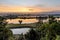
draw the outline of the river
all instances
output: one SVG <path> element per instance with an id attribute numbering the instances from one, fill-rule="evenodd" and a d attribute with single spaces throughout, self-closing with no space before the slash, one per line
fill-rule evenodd
<path id="1" fill-rule="evenodd" d="M 8 19 L 7 22 L 9 23 L 18 24 L 19 22 L 17 21 L 22 20 L 22 24 L 23 24 L 26 23 L 24 24 L 31 23 L 38 22 L 38 20 L 36 19 L 10 19 L 12 20 Z M 22 34 L 20 33 L 27 34 L 25 33 L 29 32 L 30 28 L 18 28 L 14 29 L 11 29 L 14 35 L 15 34 Z"/>
<path id="2" fill-rule="evenodd" d="M 30 28 L 19 28 L 15 29 L 11 29 L 14 35 L 15 34 L 22 34 L 20 33 L 27 34 L 25 33 L 29 32 Z"/>
<path id="3" fill-rule="evenodd" d="M 9 19 L 5 21 L 9 22 L 8 23 L 18 24 L 19 22 L 19 20 L 22 20 L 22 24 L 27 23 L 31 23 L 38 22 L 38 20 L 37 19 L 10 19 L 12 20 Z"/>
<path id="4" fill-rule="evenodd" d="M 7 19 L 8 23 L 18 24 L 19 22 L 17 21 L 22 20 L 22 24 L 26 23 L 24 24 L 28 23 L 32 23 L 37 22 L 39 21 L 36 19 L 10 19 L 12 20 L 8 19 L 8 21 Z M 15 34 L 22 34 L 20 33 L 26 34 L 24 33 L 29 32 L 30 28 L 20 28 L 16 29 L 11 29 L 14 35 Z M 46 19 L 45 22 L 47 21 Z M 58 20 L 60 20 L 59 18 Z"/>

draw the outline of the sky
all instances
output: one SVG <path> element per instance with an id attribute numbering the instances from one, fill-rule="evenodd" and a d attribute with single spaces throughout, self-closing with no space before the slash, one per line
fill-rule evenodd
<path id="1" fill-rule="evenodd" d="M 60 0 L 0 0 L 0 12 L 40 12 L 51 11 L 60 10 Z"/>
<path id="2" fill-rule="evenodd" d="M 0 0 L 0 12 L 46 12 L 47 11 L 48 12 L 48 11 L 56 11 L 56 10 L 59 10 L 60 11 L 60 0 Z M 22 31 L 22 32 L 25 32 L 26 30 L 25 31 L 24 30 L 21 30 L 21 31 L 19 30 L 19 31 L 18 30 L 12 30 L 15 31 L 13 33 L 20 33 Z M 14 21 L 10 21 L 10 24 L 11 22 L 17 22 L 17 20 Z M 22 22 L 26 22 L 27 21 L 28 22 L 29 20 L 28 21 L 26 20 Z M 30 20 L 30 22 L 34 22 L 34 20 L 33 20 L 32 21 Z M 36 21 L 36 20 L 35 20 Z M 19 32 L 20 31 L 20 32 Z"/>

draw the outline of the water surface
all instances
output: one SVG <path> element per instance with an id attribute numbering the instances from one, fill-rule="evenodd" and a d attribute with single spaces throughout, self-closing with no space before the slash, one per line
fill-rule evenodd
<path id="1" fill-rule="evenodd" d="M 10 19 L 12 20 L 8 19 L 7 22 L 10 23 L 16 24 L 14 23 L 19 23 L 19 20 L 22 20 L 22 23 L 31 23 L 38 22 L 38 20 L 36 19 Z"/>
<path id="2" fill-rule="evenodd" d="M 30 28 L 19 28 L 15 29 L 11 29 L 14 35 L 15 34 L 22 34 L 20 33 L 27 34 L 25 33 L 29 32 Z"/>

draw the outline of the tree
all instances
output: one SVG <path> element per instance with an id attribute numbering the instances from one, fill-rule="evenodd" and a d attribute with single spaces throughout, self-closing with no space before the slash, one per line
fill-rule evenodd
<path id="1" fill-rule="evenodd" d="M 25 38 L 28 40 L 39 40 L 39 36 L 37 32 L 33 29 L 31 29 L 26 35 L 25 33 Z"/>
<path id="2" fill-rule="evenodd" d="M 6 27 L 7 23 L 5 18 L 0 16 L 0 40 L 8 40 L 8 38 L 13 36 L 13 34 L 11 30 L 10 30 Z"/>
<path id="3" fill-rule="evenodd" d="M 20 25 L 22 22 L 22 20 L 19 20 Z"/>
<path id="4" fill-rule="evenodd" d="M 22 34 L 24 33 L 20 34 L 20 36 L 18 40 L 25 40 L 25 36 Z"/>
<path id="5" fill-rule="evenodd" d="M 39 27 L 37 31 L 39 32 L 41 38 L 47 37 L 45 38 L 48 40 L 55 40 L 56 39 L 56 35 L 60 35 L 60 25 L 55 19 L 55 17 L 51 16 L 49 16 L 49 22 L 45 23 L 44 23 Z"/>
<path id="6" fill-rule="evenodd" d="M 39 21 L 36 23 L 36 27 L 40 28 L 39 27 L 43 24 L 43 18 L 40 16 L 35 18 Z"/>
<path id="7" fill-rule="evenodd" d="M 52 22 L 57 22 L 57 20 L 55 20 L 55 17 L 49 15 L 49 24 L 54 23 Z"/>

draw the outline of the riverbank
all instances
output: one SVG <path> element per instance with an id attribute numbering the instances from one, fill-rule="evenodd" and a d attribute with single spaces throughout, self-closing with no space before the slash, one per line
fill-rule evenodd
<path id="1" fill-rule="evenodd" d="M 7 24 L 6 27 L 11 28 L 35 28 L 36 27 L 36 23 L 30 23 L 28 24 Z"/>

